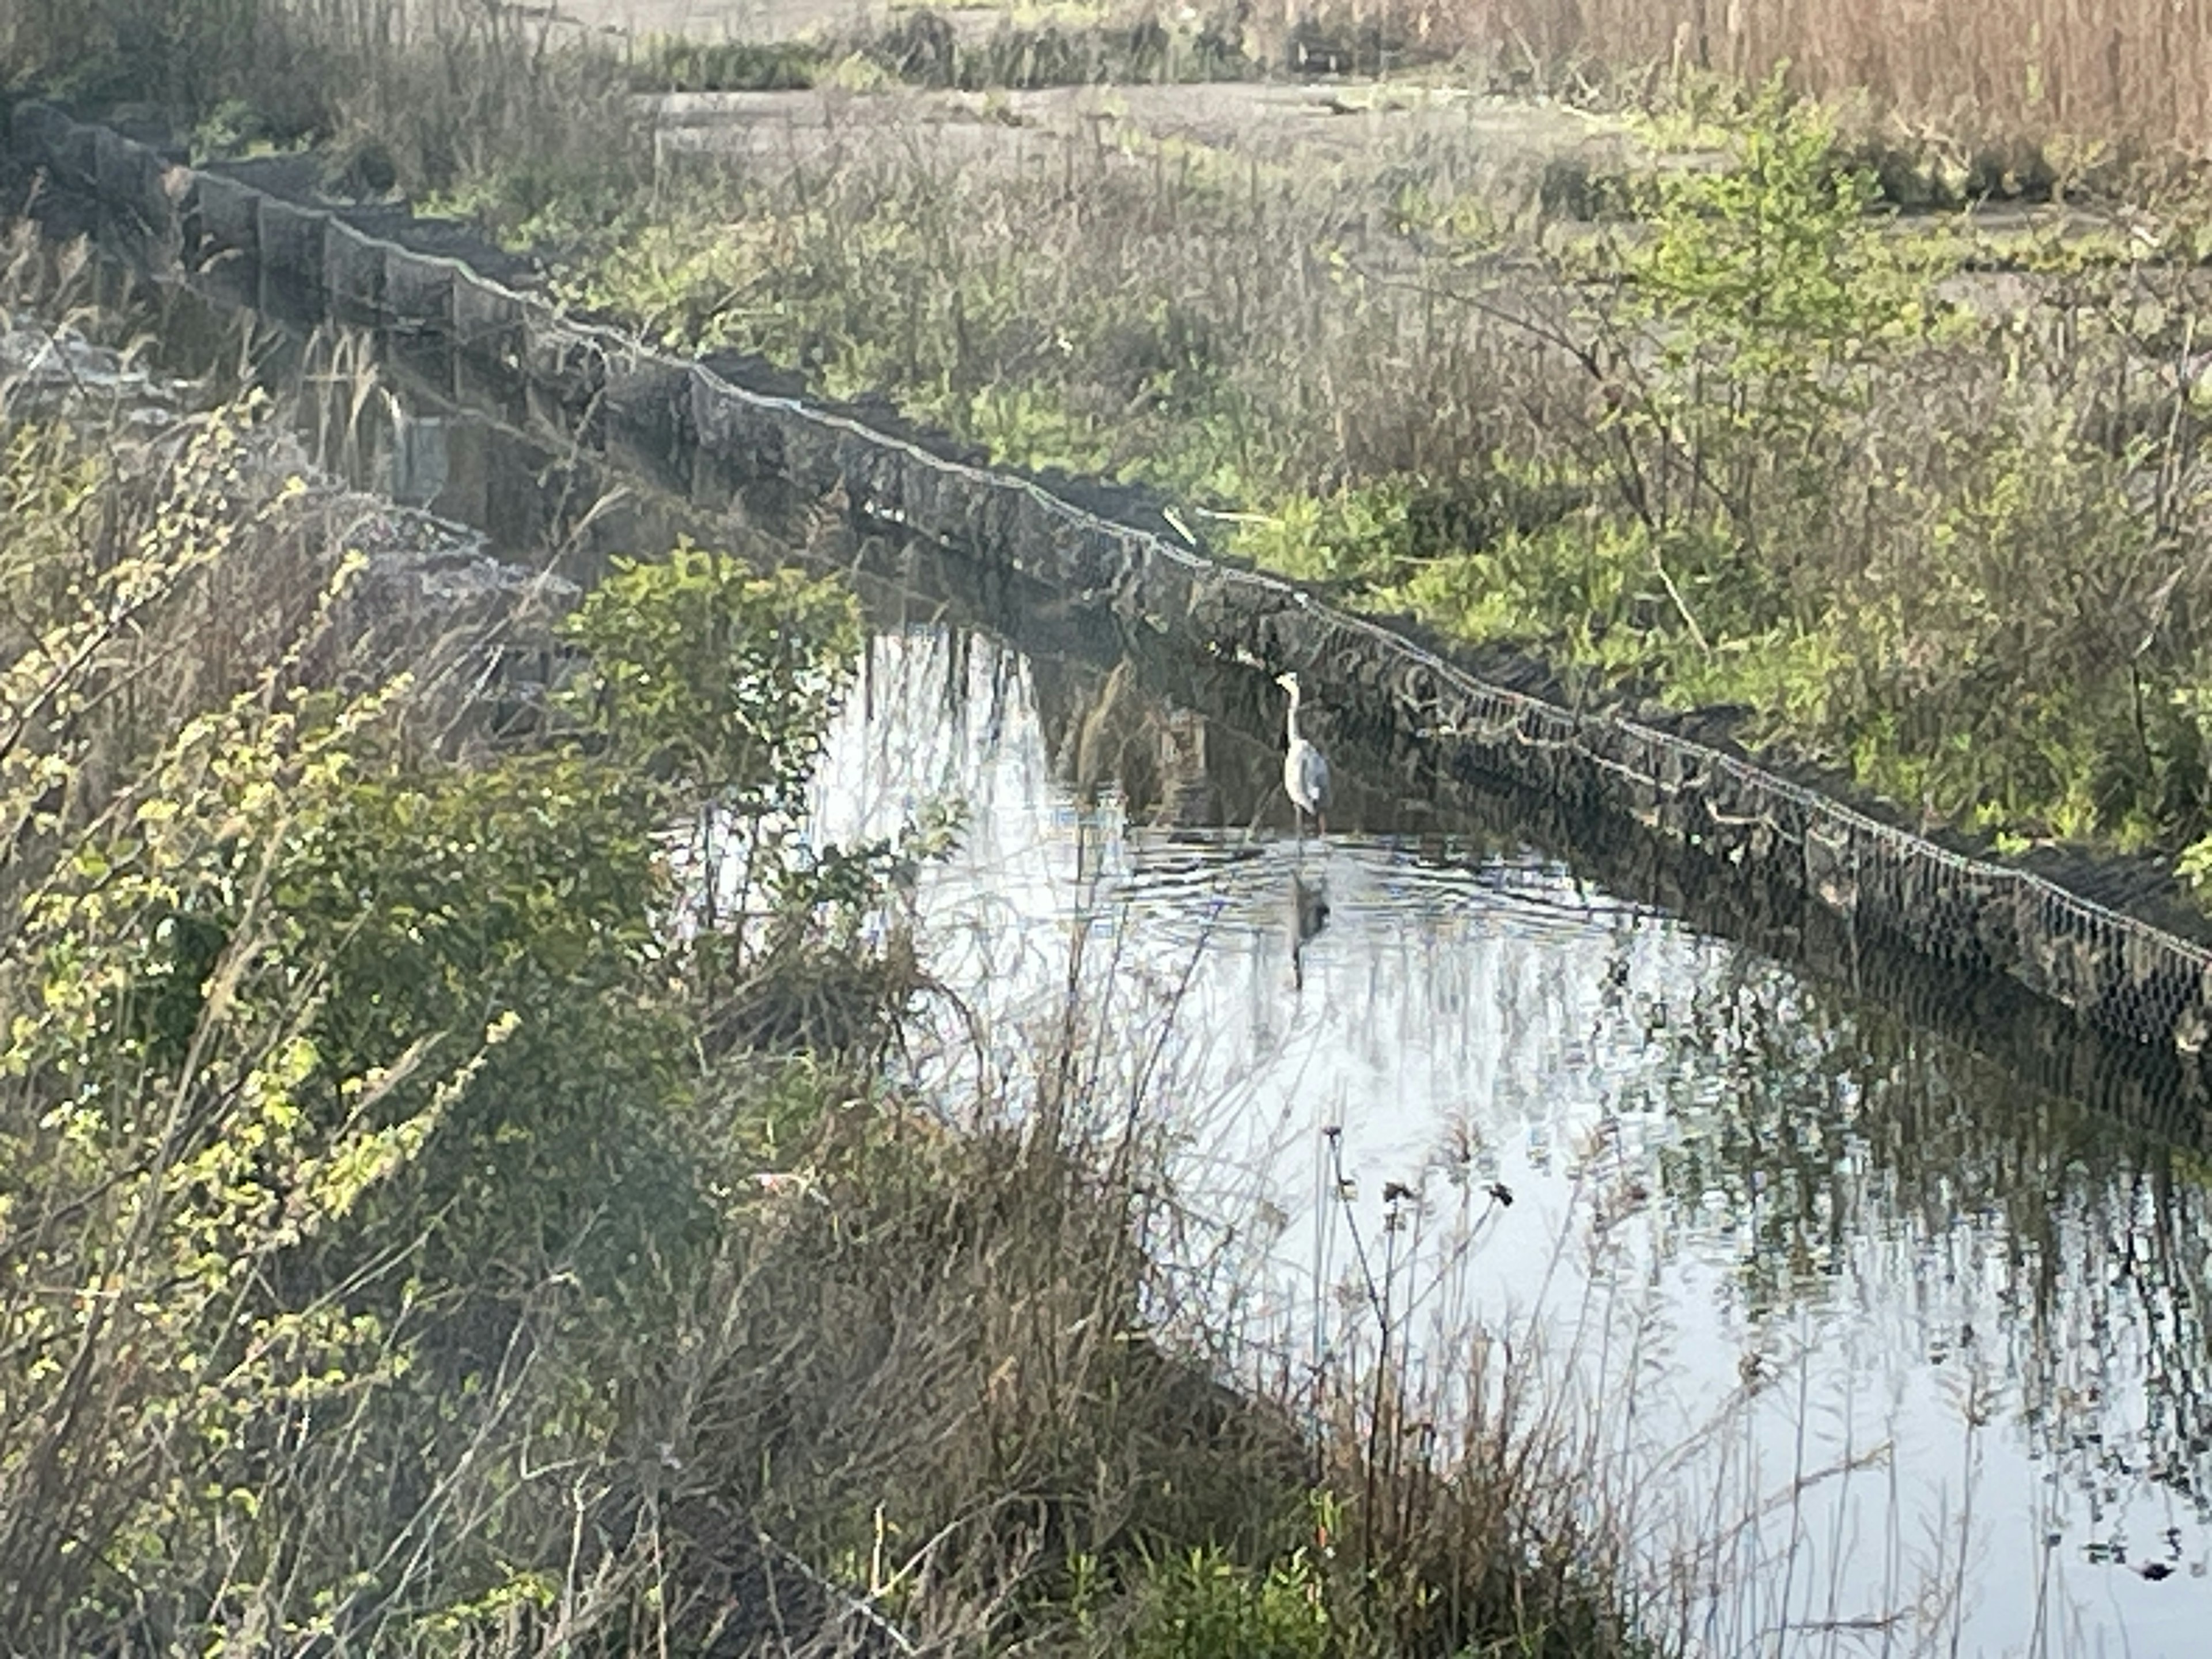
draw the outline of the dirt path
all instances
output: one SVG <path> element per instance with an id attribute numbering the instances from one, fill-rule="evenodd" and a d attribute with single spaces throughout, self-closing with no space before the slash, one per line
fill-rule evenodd
<path id="1" fill-rule="evenodd" d="M 1018 149 L 1021 131 L 1066 136 L 1125 122 L 1141 135 L 1285 159 L 1285 149 L 1331 157 L 1368 152 L 1394 138 L 1449 137 L 1544 162 L 1558 156 L 1616 149 L 1627 143 L 1618 125 L 1559 106 L 1488 97 L 1448 87 L 1301 80 L 1291 82 L 1070 87 L 990 94 L 900 91 L 860 99 L 829 88 L 799 93 L 683 94 L 663 100 L 663 118 L 689 147 L 760 152 L 769 133 L 779 147 L 834 127 L 920 120 L 937 129 L 975 129 L 948 139 L 969 155 Z M 914 8 L 889 0 L 555 0 L 547 14 L 593 32 L 641 39 L 657 34 L 761 41 L 837 35 Z M 1012 15 L 1004 4 L 933 7 L 963 33 L 985 34 Z"/>

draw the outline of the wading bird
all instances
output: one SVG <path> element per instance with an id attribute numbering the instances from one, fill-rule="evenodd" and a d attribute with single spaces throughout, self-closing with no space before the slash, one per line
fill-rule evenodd
<path id="1" fill-rule="evenodd" d="M 1314 816 L 1319 834 L 1327 836 L 1326 817 L 1331 797 L 1330 769 L 1320 750 L 1300 733 L 1299 726 L 1302 695 L 1296 672 L 1285 672 L 1277 677 L 1277 684 L 1287 691 L 1290 698 L 1286 725 L 1289 744 L 1284 764 L 1284 784 L 1297 817 L 1298 833 L 1302 840 L 1304 816 Z"/>

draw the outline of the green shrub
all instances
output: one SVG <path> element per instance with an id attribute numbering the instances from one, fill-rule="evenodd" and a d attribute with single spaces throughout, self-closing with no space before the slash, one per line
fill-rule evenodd
<path id="1" fill-rule="evenodd" d="M 1135 1611 L 1118 1650 L 1133 1659 L 1318 1659 L 1333 1651 L 1321 1580 L 1301 1552 L 1261 1570 L 1232 1561 L 1220 1549 L 1201 1547 L 1169 1559 L 1146 1563 L 1133 1590 Z"/>
<path id="2" fill-rule="evenodd" d="M 580 701 L 601 714 L 588 732 L 462 764 L 422 748 L 412 732 L 439 711 L 388 661 L 351 665 L 374 690 L 343 692 L 326 679 L 356 562 L 318 539 L 307 489 L 271 472 L 248 417 L 229 411 L 198 423 L 167 460 L 37 431 L 11 432 L 0 470 L 0 568 L 24 576 L 0 641 L 0 1268 L 17 1291 L 1 1302 L 0 1644 L 41 1651 L 105 1648 L 126 1631 L 191 1647 L 222 1625 L 386 1646 L 411 1627 L 532 1606 L 573 1487 L 527 1472 L 547 1461 L 611 1468 L 611 1439 L 647 1431 L 656 1399 L 634 1394 L 638 1346 L 698 1316 L 692 1285 L 730 1246 L 738 1185 L 821 1120 L 828 1075 L 763 1055 L 735 1078 L 702 1082 L 690 975 L 712 956 L 667 932 L 680 896 L 660 842 L 670 814 L 710 800 L 733 828 L 788 808 L 841 688 L 855 635 L 850 597 L 825 585 L 755 578 L 688 546 L 666 564 L 625 566 L 575 623 L 598 655 Z M 872 903 L 878 865 L 823 858 L 837 902 Z M 324 605 L 287 608 L 281 589 L 304 574 L 331 587 Z M 161 697 L 118 696 L 161 660 Z"/>

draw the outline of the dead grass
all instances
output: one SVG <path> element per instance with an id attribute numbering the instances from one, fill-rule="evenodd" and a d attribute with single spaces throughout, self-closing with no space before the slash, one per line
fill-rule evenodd
<path id="1" fill-rule="evenodd" d="M 2206 155 L 2212 126 L 2212 6 L 2201 0 L 1881 0 L 1841 7 L 1792 0 L 1688 0 L 1661 6 L 1634 0 L 1360 0 L 1316 7 L 1296 0 L 1255 0 L 1246 27 L 1268 43 L 1260 55 L 1286 64 L 1296 56 L 1302 34 L 1366 44 L 1362 65 L 1466 52 L 1494 66 L 1499 80 L 1543 88 L 1592 82 L 1657 88 L 1664 78 L 1696 71 L 1753 84 L 1785 63 L 1800 89 L 1832 100 L 1864 100 L 1911 129 L 1970 143 L 2070 140 L 2075 145 Z"/>

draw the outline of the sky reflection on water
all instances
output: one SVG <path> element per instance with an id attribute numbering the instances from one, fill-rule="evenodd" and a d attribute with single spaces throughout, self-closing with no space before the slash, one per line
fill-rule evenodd
<path id="1" fill-rule="evenodd" d="M 1079 763 L 1106 702 L 1127 696 L 1092 672 L 1034 664 L 984 636 L 935 627 L 879 633 L 816 787 L 817 825 L 827 838 L 887 834 L 933 799 L 964 800 L 969 822 L 959 851 L 925 875 L 921 899 L 932 964 L 989 1033 L 989 1065 L 1011 1075 L 1064 1016 L 1076 939 L 1085 1008 L 1108 1056 L 1176 1121 L 1182 1195 L 1261 1253 L 1240 1260 L 1237 1315 L 1256 1339 L 1297 1356 L 1374 1338 L 1352 1235 L 1389 1275 L 1436 1387 L 1449 1391 L 1477 1330 L 1542 1346 L 1545 1386 L 1571 1407 L 1658 1558 L 1688 1549 L 1696 1581 L 1727 1587 L 1699 1607 L 1696 1636 L 1718 1653 L 2198 1654 L 2207 1611 L 2205 1342 L 2195 1293 L 2206 1281 L 2203 1166 L 2036 1091 L 1987 1061 L 1750 952 L 1607 895 L 1527 851 L 1378 827 L 1297 845 L 1267 740 L 1150 704 L 1133 722 L 1150 769 L 1134 801 Z M 974 1067 L 966 1025 L 941 1008 L 944 1066 Z M 1389 1235 L 1382 1193 L 1395 1181 L 1419 1194 Z M 1339 1197 L 1334 1153 L 1357 1195 Z"/>

